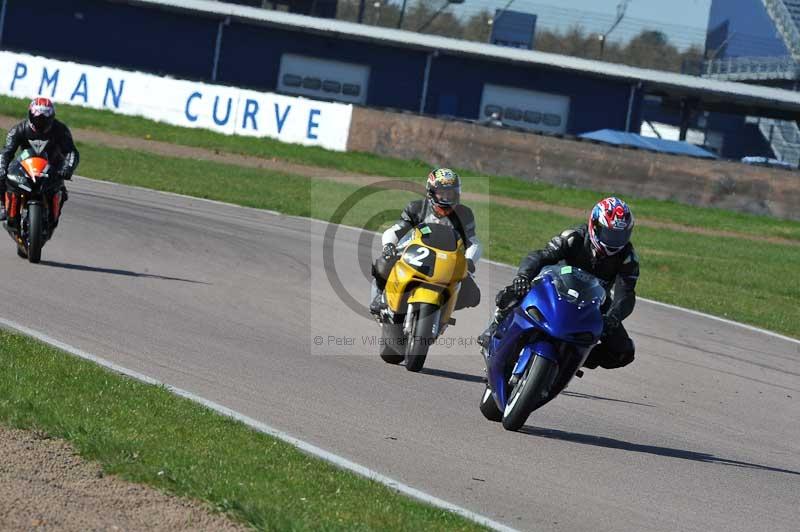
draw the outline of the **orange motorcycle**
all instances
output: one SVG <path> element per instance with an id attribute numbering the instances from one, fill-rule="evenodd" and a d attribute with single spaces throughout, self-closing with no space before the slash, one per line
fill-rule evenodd
<path id="1" fill-rule="evenodd" d="M 62 201 L 63 180 L 48 174 L 51 168 L 46 156 L 24 149 L 9 166 L 7 174 L 7 190 L 4 200 L 8 218 L 4 225 L 9 234 L 17 245 L 17 252 L 20 257 L 26 258 L 32 263 L 40 263 L 42 247 L 52 236 L 54 230 L 58 223 Z"/>

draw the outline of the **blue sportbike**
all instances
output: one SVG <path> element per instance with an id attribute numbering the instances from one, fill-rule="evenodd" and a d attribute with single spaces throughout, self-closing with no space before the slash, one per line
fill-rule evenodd
<path id="1" fill-rule="evenodd" d="M 593 347 L 599 342 L 603 327 L 601 308 L 607 294 L 597 279 L 581 269 L 569 266 L 556 265 L 543 268 L 533 282 L 530 290 L 520 303 L 498 326 L 483 352 L 488 376 L 487 384 L 479 409 L 488 420 L 501 421 L 505 429 L 515 431 L 521 428 L 531 413 L 556 397 L 576 374 L 581 375 L 580 369 Z"/>

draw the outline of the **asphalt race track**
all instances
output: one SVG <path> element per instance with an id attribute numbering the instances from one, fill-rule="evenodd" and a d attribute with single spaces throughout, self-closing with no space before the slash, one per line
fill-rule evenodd
<path id="1" fill-rule="evenodd" d="M 478 280 L 485 297 L 481 307 L 456 314 L 458 322 L 432 352 L 422 375 L 384 364 L 369 341 L 380 332 L 376 324 L 348 307 L 331 287 L 322 264 L 323 223 L 80 179 L 73 183 L 60 232 L 43 250 L 43 264 L 34 266 L 17 258 L 10 238 L 0 246 L 0 266 L 4 280 L 3 316 L 128 368 L 203 396 L 422 490 L 517 528 L 533 530 L 730 531 L 797 530 L 800 513 L 800 344 L 642 301 L 626 324 L 638 347 L 636 362 L 625 369 L 588 371 L 561 396 L 531 417 L 521 433 L 509 433 L 482 417 L 477 406 L 482 390 L 483 362 L 473 341 L 486 322 L 495 290 L 512 277 L 509 269 L 481 263 Z M 357 256 L 367 256 L 375 242 L 353 229 L 340 229 L 333 242 L 336 270 L 344 290 L 361 303 L 367 301 L 368 285 Z"/>

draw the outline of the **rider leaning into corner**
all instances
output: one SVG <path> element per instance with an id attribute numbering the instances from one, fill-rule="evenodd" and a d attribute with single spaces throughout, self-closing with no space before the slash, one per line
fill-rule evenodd
<path id="1" fill-rule="evenodd" d="M 32 100 L 28 108 L 28 118 L 9 129 L 4 148 L 0 152 L 0 198 L 5 199 L 7 170 L 18 149 L 26 149 L 38 154 L 44 154 L 52 167 L 56 169 L 53 175 L 59 179 L 70 180 L 79 162 L 79 154 L 76 148 L 70 131 L 66 125 L 55 119 L 55 107 L 50 99 L 40 97 Z M 0 221 L 5 220 L 7 216 L 5 201 L 0 203 Z M 67 198 L 66 188 L 62 186 L 62 207 Z"/>
<path id="2" fill-rule="evenodd" d="M 497 309 L 488 329 L 479 337 L 479 343 L 485 346 L 501 321 L 516 306 L 529 291 L 532 281 L 543 267 L 561 262 L 588 272 L 597 277 L 609 296 L 601 309 L 603 313 L 604 328 L 600 342 L 592 351 L 584 364 L 587 368 L 594 369 L 600 367 L 611 369 L 626 366 L 634 360 L 635 347 L 621 322 L 632 313 L 635 303 L 635 288 L 639 275 L 639 261 L 630 240 L 635 221 L 626 202 L 614 197 L 609 197 L 596 204 L 590 214 L 588 223 L 565 231 L 551 239 L 544 249 L 533 251 L 523 259 L 512 284 L 500 291 L 496 298 Z"/>
<path id="3" fill-rule="evenodd" d="M 466 256 L 469 274 L 461 283 L 455 309 L 478 306 L 480 299 L 480 292 L 473 278 L 475 266 L 481 256 L 481 245 L 476 235 L 476 224 L 472 210 L 460 203 L 461 179 L 455 172 L 446 168 L 438 168 L 429 174 L 426 184 L 426 197 L 409 203 L 402 212 L 400 220 L 382 234 L 383 251 L 373 264 L 372 273 L 374 278 L 372 288 L 370 310 L 372 314 L 379 315 L 383 306 L 382 296 L 389 274 L 399 258 L 396 246 L 400 239 L 413 228 L 425 223 L 435 223 L 447 225 L 454 228 L 459 234 L 466 247 Z"/>

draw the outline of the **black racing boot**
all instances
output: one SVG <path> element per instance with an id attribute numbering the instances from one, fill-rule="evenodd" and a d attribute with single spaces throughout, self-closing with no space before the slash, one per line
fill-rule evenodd
<path id="1" fill-rule="evenodd" d="M 380 283 L 384 285 L 384 286 L 379 286 L 377 279 L 373 279 L 371 287 L 371 295 L 369 307 L 370 313 L 377 318 L 379 317 L 384 306 L 382 300 L 383 290 L 385 283 Z"/>
<path id="2" fill-rule="evenodd" d="M 3 221 L 5 221 L 7 218 L 7 213 L 6 209 L 4 205 L 0 204 L 0 222 Z"/>
<path id="3" fill-rule="evenodd" d="M 370 313 L 375 316 L 379 316 L 383 307 L 382 298 L 382 294 L 380 291 L 372 300 L 369 306 Z"/>
<path id="4" fill-rule="evenodd" d="M 496 331 L 500 323 L 507 313 L 497 308 L 486 330 L 478 337 L 477 342 L 482 348 L 488 349 L 490 340 Z"/>

